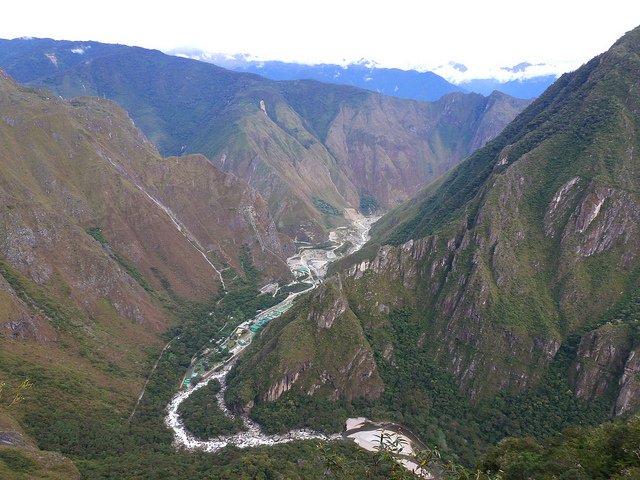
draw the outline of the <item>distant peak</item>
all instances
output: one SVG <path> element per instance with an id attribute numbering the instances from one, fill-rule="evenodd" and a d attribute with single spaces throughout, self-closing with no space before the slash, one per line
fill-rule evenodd
<path id="1" fill-rule="evenodd" d="M 526 71 L 527 68 L 533 66 L 531 63 L 525 61 L 511 67 L 500 67 L 504 70 L 512 72 L 522 72 Z"/>
<path id="2" fill-rule="evenodd" d="M 380 64 L 373 60 L 365 59 L 366 58 L 362 58 L 357 61 L 352 63 L 349 65 L 361 66 L 366 67 L 372 69 L 379 68 Z"/>

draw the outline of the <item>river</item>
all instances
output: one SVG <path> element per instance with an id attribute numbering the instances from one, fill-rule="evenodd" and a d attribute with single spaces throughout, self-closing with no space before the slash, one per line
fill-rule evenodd
<path id="1" fill-rule="evenodd" d="M 330 232 L 331 245 L 315 248 L 311 245 L 299 245 L 298 252 L 286 261 L 296 281 L 292 283 L 307 286 L 304 290 L 289 294 L 286 299 L 250 320 L 239 325 L 229 337 L 216 345 L 228 352 L 229 357 L 206 371 L 198 374 L 197 366 L 204 364 L 196 356 L 182 383 L 182 388 L 171 400 L 167 408 L 166 424 L 173 432 L 176 446 L 192 450 L 197 449 L 209 452 L 216 452 L 229 445 L 244 448 L 263 445 L 273 445 L 299 440 L 335 440 L 341 438 L 350 438 L 363 448 L 374 452 L 379 446 L 381 436 L 402 446 L 398 461 L 411 470 L 415 470 L 417 465 L 408 458 L 423 446 L 409 432 L 405 433 L 401 427 L 390 424 L 377 424 L 362 418 L 348 419 L 345 431 L 329 435 L 306 429 L 292 430 L 284 434 L 268 435 L 263 433 L 259 425 L 247 416 L 242 417 L 246 431 L 204 440 L 195 437 L 185 427 L 178 412 L 180 404 L 195 392 L 216 378 L 222 387 L 216 396 L 218 405 L 225 415 L 234 417 L 225 404 L 226 376 L 242 353 L 251 344 L 251 339 L 262 326 L 287 311 L 297 297 L 315 288 L 321 283 L 330 262 L 359 250 L 368 241 L 371 225 L 380 217 L 364 217 L 351 210 L 347 216 L 351 221 L 351 227 L 342 227 Z M 191 385 L 191 375 L 199 380 L 196 385 Z M 425 478 L 430 478 L 425 471 L 416 471 Z M 202 354 L 207 355 L 207 349 Z"/>

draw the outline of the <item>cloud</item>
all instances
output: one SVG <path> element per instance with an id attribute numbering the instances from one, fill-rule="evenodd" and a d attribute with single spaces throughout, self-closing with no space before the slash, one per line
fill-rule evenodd
<path id="1" fill-rule="evenodd" d="M 449 65 L 456 70 L 457 70 L 463 73 L 467 71 L 468 69 L 464 64 L 453 62 L 449 62 Z"/>
<path id="2" fill-rule="evenodd" d="M 92 47 L 89 45 L 86 46 L 79 46 L 71 49 L 70 51 L 75 54 L 83 55 L 86 51 Z"/>
<path id="3" fill-rule="evenodd" d="M 566 72 L 574 70 L 580 66 L 577 62 L 549 63 L 544 63 L 532 64 L 528 62 L 522 62 L 511 67 L 494 67 L 483 65 L 473 65 L 467 66 L 463 69 L 458 68 L 459 64 L 451 62 L 432 69 L 433 72 L 443 77 L 450 82 L 456 84 L 460 84 L 474 80 L 487 79 L 492 79 L 503 83 L 516 80 L 524 80 L 536 77 L 554 75 L 557 77 Z"/>

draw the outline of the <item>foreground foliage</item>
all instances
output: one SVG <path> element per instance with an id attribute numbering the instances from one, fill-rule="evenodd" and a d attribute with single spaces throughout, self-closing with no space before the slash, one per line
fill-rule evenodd
<path id="1" fill-rule="evenodd" d="M 539 442 L 532 438 L 507 439 L 498 444 L 481 462 L 481 468 L 491 472 L 503 471 L 505 480 L 544 479 L 558 479 L 585 480 L 635 478 L 640 478 L 640 416 L 636 416 L 625 422 L 606 423 L 596 428 L 570 428 L 561 435 Z"/>

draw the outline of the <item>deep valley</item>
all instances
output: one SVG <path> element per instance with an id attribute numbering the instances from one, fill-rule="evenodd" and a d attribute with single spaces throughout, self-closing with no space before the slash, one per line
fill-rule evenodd
<path id="1" fill-rule="evenodd" d="M 277 81 L 139 47 L 33 38 L 0 41 L 0 477 L 10 479 L 147 479 L 156 478 L 233 479 L 381 479 L 385 478 L 570 479 L 640 478 L 640 83 L 640 26 L 575 71 L 564 74 L 535 100 L 521 100 L 497 91 L 485 96 L 449 90 L 431 101 L 402 99 L 351 86 L 300 79 Z"/>

